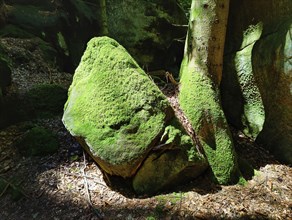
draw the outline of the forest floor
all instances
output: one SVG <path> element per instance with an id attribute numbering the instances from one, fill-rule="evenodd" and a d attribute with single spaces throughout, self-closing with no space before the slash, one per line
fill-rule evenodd
<path id="1" fill-rule="evenodd" d="M 203 175 L 193 181 L 153 196 L 144 195 L 139 197 L 125 189 L 117 191 L 106 184 L 98 167 L 81 149 L 78 143 L 72 138 L 63 125 L 60 115 L 50 119 L 40 119 L 33 121 L 34 124 L 41 125 L 52 131 L 57 135 L 59 142 L 59 149 L 57 153 L 47 156 L 24 157 L 18 150 L 15 144 L 27 131 L 29 122 L 21 122 L 0 130 L 0 178 L 5 179 L 6 187 L 0 194 L 0 220 L 16 220 L 29 219 L 51 220 L 76 219 L 80 220 L 111 219 L 229 219 L 292 219 L 292 167 L 280 164 L 266 151 L 240 132 L 232 129 L 237 153 L 245 162 L 247 166 L 254 167 L 254 173 L 247 173 L 248 181 L 244 186 L 240 185 L 224 186 L 213 184 L 207 175 Z M 42 60 L 37 50 L 27 54 L 29 50 L 25 47 L 33 43 L 29 41 L 16 42 L 12 39 L 2 40 L 10 51 L 18 54 L 23 53 L 29 57 L 26 61 L 13 70 L 13 83 L 11 89 L 20 91 L 28 89 L 31 85 L 46 82 L 57 82 L 68 88 L 72 78 L 70 74 L 60 73 L 52 69 L 48 72 L 47 66 L 42 65 Z M 13 187 L 17 193 L 9 193 Z M 70 153 L 75 150 L 74 156 Z"/>

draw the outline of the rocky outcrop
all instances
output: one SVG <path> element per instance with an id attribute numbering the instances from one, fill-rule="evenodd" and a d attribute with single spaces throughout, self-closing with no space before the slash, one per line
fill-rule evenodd
<path id="1" fill-rule="evenodd" d="M 37 37 L 51 44 L 56 51 L 55 61 L 61 68 L 71 72 L 78 66 L 81 57 L 88 41 L 94 36 L 100 36 L 105 34 L 101 31 L 105 22 L 109 30 L 107 34 L 120 42 L 138 62 L 142 66 L 147 70 L 170 68 L 173 72 L 177 71 L 183 54 L 183 40 L 186 34 L 186 29 L 183 25 L 187 24 L 187 19 L 184 13 L 175 0 L 171 0 L 166 2 L 161 0 L 151 1 L 142 0 L 134 1 L 127 0 L 119 1 L 112 0 L 106 1 L 105 8 L 101 8 L 100 2 L 95 0 L 81 1 L 80 0 L 58 1 L 45 0 L 41 1 L 18 1 L 4 1 L 7 5 L 7 12 L 3 26 L 0 31 L 0 36 L 5 37 L 33 38 Z M 102 16 L 105 16 L 104 21 Z"/>
<path id="2" fill-rule="evenodd" d="M 279 160 L 288 163 L 292 162 L 292 153 L 291 149 L 292 137 L 292 108 L 291 85 L 292 80 L 291 63 L 291 26 L 292 22 L 291 17 L 292 7 L 291 2 L 287 0 L 277 1 L 266 1 L 262 0 L 256 1 L 249 0 L 244 2 L 238 1 L 231 2 L 227 39 L 227 43 L 225 49 L 225 60 L 223 78 L 221 86 L 222 101 L 225 113 L 229 123 L 238 128 L 243 130 L 246 134 L 255 139 L 269 150 L 275 154 Z"/>
<path id="3" fill-rule="evenodd" d="M 175 0 L 166 1 L 162 0 L 150 1 L 141 0 L 133 1 L 129 0 L 119 1 L 111 0 L 107 2 L 109 34 L 126 48 L 132 56 L 133 56 L 140 66 L 147 70 L 163 69 L 170 68 L 174 72 L 178 70 L 183 54 L 184 45 L 183 40 L 185 38 L 187 29 L 184 25 L 188 22 L 184 11 L 180 8 Z"/>
<path id="4" fill-rule="evenodd" d="M 262 97 L 265 108 L 266 115 L 263 129 L 258 136 L 256 140 L 257 142 L 262 144 L 281 161 L 290 164 L 292 163 L 292 63 L 292 43 L 291 39 L 292 29 L 292 19 L 288 22 L 283 23 L 278 27 L 277 31 L 259 40 L 256 44 L 253 57 L 254 67 L 254 71 Z"/>
<path id="5" fill-rule="evenodd" d="M 186 134 L 174 117 L 173 111 L 164 95 L 121 45 L 119 45 L 115 40 L 105 37 L 91 39 L 80 63 L 75 72 L 73 81 L 69 91 L 69 97 L 64 109 L 63 122 L 66 127 L 79 141 L 104 171 L 111 176 L 115 175 L 133 180 L 133 187 L 137 193 L 153 193 L 179 180 L 178 176 L 185 172 L 187 176 L 195 177 L 205 170 L 207 166 L 206 160 L 197 151 L 190 138 Z M 179 155 L 175 160 L 174 155 Z"/>

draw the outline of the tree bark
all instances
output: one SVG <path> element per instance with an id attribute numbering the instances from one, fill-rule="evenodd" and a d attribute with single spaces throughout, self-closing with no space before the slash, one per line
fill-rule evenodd
<path id="1" fill-rule="evenodd" d="M 106 0 L 100 0 L 101 16 L 100 14 L 101 22 L 101 31 L 102 35 L 108 36 L 109 32 L 108 29 L 107 14 L 106 5 Z"/>
<path id="2" fill-rule="evenodd" d="M 225 36 L 229 6 L 229 0 L 193 0 L 190 13 L 189 29 L 186 41 L 184 58 L 181 66 L 180 77 L 180 85 L 179 102 L 182 109 L 191 123 L 203 147 L 212 171 L 217 182 L 221 184 L 226 184 L 238 181 L 240 174 L 238 169 L 236 156 L 233 145 L 233 142 L 225 116 L 221 106 L 219 87 L 222 75 L 222 68 Z"/>
<path id="3" fill-rule="evenodd" d="M 189 31 L 187 40 L 188 46 L 185 51 L 189 52 L 188 53 L 188 59 L 191 61 L 189 62 L 198 64 L 197 68 L 201 71 L 208 73 L 215 83 L 219 86 L 222 76 L 223 57 L 227 23 L 229 8 L 229 0 L 193 0 L 192 3 L 190 16 Z"/>

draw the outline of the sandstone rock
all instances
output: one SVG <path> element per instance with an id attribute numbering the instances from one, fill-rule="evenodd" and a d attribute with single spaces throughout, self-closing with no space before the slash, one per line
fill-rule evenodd
<path id="1" fill-rule="evenodd" d="M 199 154 L 189 138 L 174 117 L 173 111 L 164 95 L 121 45 L 120 46 L 115 40 L 105 37 L 91 39 L 83 56 L 80 64 L 76 70 L 72 84 L 69 90 L 69 96 L 65 108 L 63 119 L 64 124 L 71 134 L 75 136 L 92 157 L 107 174 L 121 176 L 129 179 L 134 178 L 133 185 L 137 193 L 153 193 L 167 185 L 181 173 L 188 168 L 193 167 L 189 174 L 194 178 L 206 169 L 207 163 L 203 156 Z M 179 156 L 173 164 L 173 152 L 178 152 Z M 160 170 L 163 174 L 163 179 L 160 178 Z"/>
<path id="2" fill-rule="evenodd" d="M 290 0 L 273 1 L 266 1 L 262 0 L 256 1 L 248 0 L 244 2 L 237 0 L 231 2 L 227 37 L 225 51 L 225 60 L 223 78 L 221 86 L 222 101 L 226 116 L 230 124 L 242 130 L 248 135 L 255 139 L 269 150 L 273 152 L 281 161 L 288 163 L 292 162 L 292 152 L 291 148 L 292 138 L 292 124 L 291 69 L 291 17 L 292 5 Z"/>
<path id="3" fill-rule="evenodd" d="M 168 125 L 165 129 L 165 131 L 161 138 L 160 142 L 163 141 L 164 145 L 160 151 L 156 146 L 152 151 L 148 158 L 147 157 L 142 166 L 138 171 L 133 180 L 133 187 L 135 191 L 141 194 L 148 193 L 154 193 L 159 190 L 164 189 L 195 178 L 201 174 L 208 166 L 206 160 L 198 153 L 196 148 L 193 145 L 190 137 L 183 133 L 178 125 L 176 119 L 174 119 L 172 124 Z M 166 138 L 166 140 L 162 140 Z"/>
<path id="4" fill-rule="evenodd" d="M 292 163 L 292 64 L 292 43 L 291 39 L 292 27 L 292 20 L 281 24 L 275 32 L 268 36 L 259 40 L 256 45 L 253 57 L 254 67 L 254 72 L 257 79 L 257 84 L 259 87 L 265 107 L 266 117 L 262 132 L 259 135 L 256 140 L 257 142 L 262 144 L 281 161 L 290 164 Z"/>

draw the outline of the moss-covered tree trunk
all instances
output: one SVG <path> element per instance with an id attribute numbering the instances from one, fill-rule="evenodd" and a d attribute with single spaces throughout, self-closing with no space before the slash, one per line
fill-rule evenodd
<path id="1" fill-rule="evenodd" d="M 222 69 L 224 45 L 229 5 L 229 0 L 193 0 L 191 8 L 188 34 L 185 47 L 185 53 L 181 68 L 180 77 L 180 88 L 179 101 L 182 109 L 190 121 L 202 144 L 209 163 L 215 178 L 220 184 L 226 184 L 237 181 L 240 173 L 237 166 L 236 156 L 234 151 L 232 138 L 223 111 L 221 107 L 219 89 L 218 90 L 222 75 Z"/>

